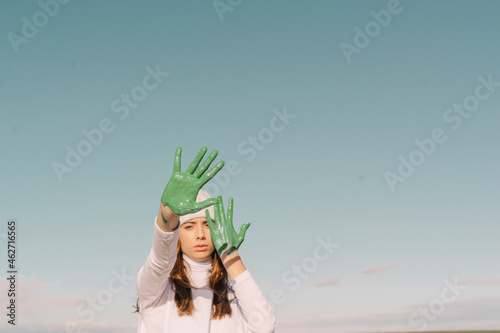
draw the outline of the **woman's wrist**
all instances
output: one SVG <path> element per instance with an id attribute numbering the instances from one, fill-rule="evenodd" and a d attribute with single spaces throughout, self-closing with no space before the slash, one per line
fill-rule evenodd
<path id="1" fill-rule="evenodd" d="M 179 226 L 179 216 L 173 213 L 167 206 L 163 206 L 163 204 L 159 204 L 161 205 L 158 215 L 157 220 L 157 224 L 158 226 L 162 231 L 169 232 L 175 231 Z"/>
<path id="2" fill-rule="evenodd" d="M 237 251 L 236 250 L 234 251 L 229 256 L 225 253 L 222 254 L 221 259 L 222 262 L 231 280 L 232 280 L 245 271 L 246 269 Z"/>

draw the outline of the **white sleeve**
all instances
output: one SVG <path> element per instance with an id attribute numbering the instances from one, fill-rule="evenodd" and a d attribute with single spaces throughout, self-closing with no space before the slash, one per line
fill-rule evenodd
<path id="1" fill-rule="evenodd" d="M 141 311 L 153 305 L 158 300 L 169 283 L 168 279 L 171 271 L 175 263 L 177 254 L 178 232 L 179 228 L 171 232 L 162 231 L 157 225 L 155 220 L 153 238 L 153 245 L 146 261 L 139 271 L 136 282 L 136 288 L 140 301 L 140 307 Z"/>
<path id="2" fill-rule="evenodd" d="M 244 317 L 249 329 L 253 333 L 273 333 L 275 330 L 275 318 L 271 308 L 249 271 L 246 270 L 230 281 L 235 293 L 242 316 Z"/>

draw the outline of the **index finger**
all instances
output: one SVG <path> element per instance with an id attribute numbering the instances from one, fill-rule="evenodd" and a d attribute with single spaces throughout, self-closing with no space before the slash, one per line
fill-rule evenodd
<path id="1" fill-rule="evenodd" d="M 223 200 L 222 196 L 220 194 L 218 197 L 218 206 L 221 222 L 222 223 L 223 223 L 225 227 L 226 224 L 226 213 L 224 209 Z"/>
<path id="2" fill-rule="evenodd" d="M 178 147 L 175 154 L 174 163 L 173 172 L 180 172 L 181 168 L 181 158 L 182 148 L 180 147 Z"/>

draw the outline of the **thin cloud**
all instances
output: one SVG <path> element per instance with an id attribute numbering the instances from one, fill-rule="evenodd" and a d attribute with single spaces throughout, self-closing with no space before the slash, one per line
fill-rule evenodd
<path id="1" fill-rule="evenodd" d="M 415 332 L 418 327 L 412 326 L 408 320 L 411 313 L 422 307 L 429 308 L 430 303 L 426 302 L 392 310 L 360 313 L 356 315 L 332 315 L 332 310 L 325 308 L 325 313 L 318 309 L 316 317 L 307 317 L 300 318 L 294 317 L 282 318 L 283 323 L 279 327 L 285 331 L 292 333 L 308 332 L 315 333 L 392 332 Z M 439 315 L 439 321 L 429 323 L 428 331 L 451 331 L 478 330 L 493 330 L 499 327 L 500 323 L 498 316 L 500 309 L 500 295 L 479 297 L 469 300 L 457 300 L 453 305 L 447 305 L 446 311 Z"/>
<path id="2" fill-rule="evenodd" d="M 58 297 L 51 294 L 54 289 L 59 286 L 59 282 L 55 281 L 45 282 L 34 276 L 27 277 L 19 274 L 16 289 L 20 292 L 16 296 L 20 304 L 23 304 L 19 308 L 19 315 L 26 316 L 35 316 L 48 311 L 55 310 L 64 309 L 71 306 L 75 306 L 86 299 L 82 297 Z M 6 279 L 2 279 L 0 282 L 0 290 L 2 294 L 6 294 L 6 292 L 10 287 L 10 282 Z"/>
<path id="3" fill-rule="evenodd" d="M 372 267 L 364 269 L 358 272 L 358 274 L 373 274 L 380 273 L 405 265 L 402 263 L 392 263 L 394 264 L 389 264 L 377 266 Z"/>
<path id="4" fill-rule="evenodd" d="M 325 286 L 335 286 L 340 285 L 341 280 L 337 278 L 332 278 L 327 280 L 326 280 L 315 283 L 314 282 L 314 286 L 322 287 Z"/>
<path id="5" fill-rule="evenodd" d="M 467 279 L 464 279 L 463 282 L 464 284 L 471 285 L 487 286 L 496 285 L 500 285 L 500 278 L 485 278 L 481 279 L 475 278 L 471 278 Z"/>

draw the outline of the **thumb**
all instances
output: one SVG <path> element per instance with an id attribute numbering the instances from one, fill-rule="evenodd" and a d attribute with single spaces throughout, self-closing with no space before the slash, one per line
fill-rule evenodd
<path id="1" fill-rule="evenodd" d="M 196 202 L 193 207 L 198 211 L 204 208 L 206 208 L 213 205 L 217 203 L 219 201 L 215 198 L 211 198 L 200 202 Z"/>
<path id="2" fill-rule="evenodd" d="M 247 229 L 248 229 L 251 224 L 248 222 L 247 222 L 241 226 L 240 231 L 238 235 L 238 239 L 242 242 L 244 241 Z"/>

